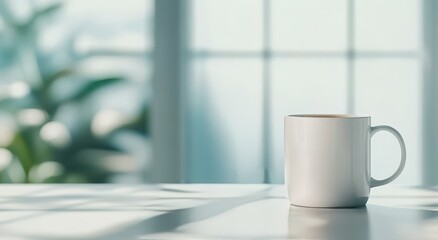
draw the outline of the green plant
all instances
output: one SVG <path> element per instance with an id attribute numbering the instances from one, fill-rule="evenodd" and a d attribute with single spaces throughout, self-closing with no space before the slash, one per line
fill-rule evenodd
<path id="1" fill-rule="evenodd" d="M 144 135 L 147 131 L 148 108 L 145 100 L 136 116 L 121 121 L 103 136 L 97 136 L 92 130 L 94 116 L 89 116 L 78 111 L 77 115 L 79 128 L 70 129 L 58 119 L 61 109 L 67 106 L 75 106 L 78 110 L 86 108 L 91 97 L 103 90 L 114 85 L 124 84 L 126 80 L 120 76 L 107 76 L 96 78 L 84 76 L 75 67 L 85 59 L 77 57 L 69 48 L 64 49 L 69 55 L 68 61 L 60 67 L 51 65 L 46 61 L 49 56 L 38 48 L 38 35 L 43 23 L 62 8 L 61 3 L 48 6 L 34 11 L 31 17 L 23 22 L 17 20 L 5 1 L 0 1 L 0 17 L 6 28 L 0 33 L 3 38 L 0 42 L 0 49 L 4 54 L 0 57 L 1 67 L 18 66 L 22 75 L 22 81 L 10 83 L 8 87 L 9 93 L 0 100 L 0 110 L 13 116 L 17 123 L 12 141 L 4 147 L 10 151 L 19 164 L 24 177 L 14 179 L 9 171 L 9 177 L 2 176 L 3 181 L 44 182 L 106 182 L 111 175 L 117 170 L 109 168 L 103 163 L 96 164 L 100 158 L 119 156 L 123 156 L 127 154 L 125 150 L 112 140 L 111 135 L 122 131 L 139 135 L 146 142 Z M 69 93 L 60 97 L 55 95 L 57 84 L 72 83 L 77 87 Z M 15 167 L 13 174 L 18 174 Z"/>

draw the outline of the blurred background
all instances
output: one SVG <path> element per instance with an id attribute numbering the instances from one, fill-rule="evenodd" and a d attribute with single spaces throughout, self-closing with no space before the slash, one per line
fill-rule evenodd
<path id="1" fill-rule="evenodd" d="M 2 0 L 0 7 L 0 181 L 6 183 L 52 183 L 94 182 L 99 183 L 178 182 L 283 183 L 283 115 L 297 113 L 354 113 L 372 115 L 372 125 L 386 124 L 397 128 L 405 138 L 408 151 L 407 164 L 403 174 L 395 181 L 400 185 L 429 185 L 438 184 L 438 91 L 438 4 L 432 0 L 211 0 L 114 0 L 110 1 L 52 0 Z M 375 178 L 386 178 L 397 168 L 400 156 L 398 143 L 391 135 L 378 134 L 372 140 L 372 173 Z"/>

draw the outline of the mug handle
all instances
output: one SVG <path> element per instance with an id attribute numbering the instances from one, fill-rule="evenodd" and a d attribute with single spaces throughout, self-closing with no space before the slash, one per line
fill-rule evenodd
<path id="1" fill-rule="evenodd" d="M 383 125 L 379 125 L 381 126 L 377 126 L 371 127 L 371 137 L 375 134 L 380 131 L 386 131 L 392 133 L 397 139 L 400 145 L 401 151 L 401 160 L 398 168 L 397 169 L 394 174 L 387 178 L 382 180 L 377 180 L 371 177 L 371 187 L 375 187 L 387 184 L 391 182 L 397 178 L 401 173 L 404 168 L 406 161 L 406 148 L 405 143 L 400 133 L 395 129 L 389 126 Z"/>

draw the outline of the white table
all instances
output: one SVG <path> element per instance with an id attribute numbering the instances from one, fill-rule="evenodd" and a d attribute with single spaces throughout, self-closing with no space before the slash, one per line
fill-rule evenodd
<path id="1" fill-rule="evenodd" d="M 194 239 L 360 239 L 438 239 L 438 188 L 392 187 L 383 187 L 373 189 L 371 198 L 366 208 L 344 209 L 318 209 L 290 207 L 285 196 L 285 188 L 280 185 L 195 185 L 0 185 L 0 239 Z"/>

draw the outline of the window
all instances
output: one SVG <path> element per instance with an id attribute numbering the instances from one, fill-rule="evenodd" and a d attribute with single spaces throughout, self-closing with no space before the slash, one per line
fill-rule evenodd
<path id="1" fill-rule="evenodd" d="M 188 182 L 270 182 L 279 183 L 283 181 L 283 116 L 292 113 L 359 113 L 372 115 L 372 125 L 389 124 L 400 130 L 408 147 L 408 161 L 404 172 L 396 182 L 400 184 L 420 184 L 422 112 L 422 87 L 420 54 L 421 30 L 421 5 L 420 1 L 336 0 L 332 1 L 316 0 L 191 0 L 189 4 L 189 74 L 187 91 L 189 111 L 187 140 Z M 391 136 L 382 134 L 374 137 L 372 147 L 372 170 L 374 178 L 383 178 L 391 174 L 398 164 L 398 144 Z"/>

